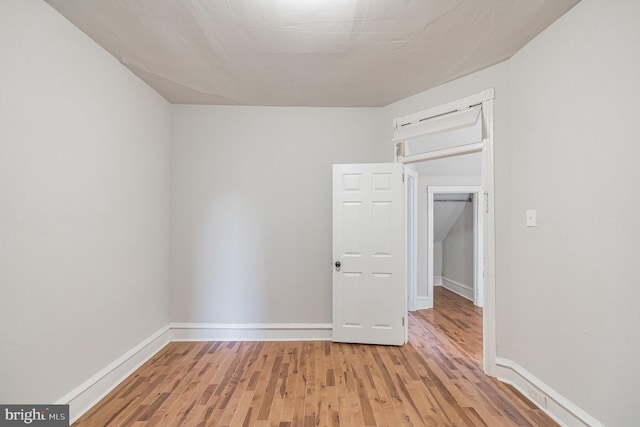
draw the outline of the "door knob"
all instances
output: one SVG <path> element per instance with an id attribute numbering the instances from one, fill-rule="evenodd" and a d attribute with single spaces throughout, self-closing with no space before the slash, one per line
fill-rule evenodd
<path id="1" fill-rule="evenodd" d="M 341 266 L 341 262 L 340 261 L 336 261 L 335 263 L 335 267 L 338 268 L 342 267 Z"/>

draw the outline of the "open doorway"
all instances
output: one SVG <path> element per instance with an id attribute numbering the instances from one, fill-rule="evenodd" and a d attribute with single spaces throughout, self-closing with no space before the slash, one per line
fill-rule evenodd
<path id="1" fill-rule="evenodd" d="M 485 373 L 492 375 L 495 365 L 495 333 L 494 228 L 493 196 L 494 186 L 493 151 L 493 91 L 489 90 L 476 95 L 394 120 L 394 137 L 396 161 L 412 168 L 418 176 L 414 193 L 407 198 L 407 209 L 413 208 L 413 217 L 408 211 L 407 218 L 408 222 L 407 233 L 412 233 L 415 240 L 412 251 L 412 236 L 407 238 L 407 277 L 413 277 L 414 268 L 417 278 L 414 282 L 408 281 L 409 300 L 408 309 L 419 309 L 433 307 L 434 262 L 434 230 L 429 231 L 428 222 L 423 218 L 434 215 L 434 196 L 441 194 L 456 194 L 472 207 L 466 212 L 467 220 L 471 211 L 473 228 L 473 266 L 467 271 L 471 271 L 469 280 L 449 280 L 467 286 L 459 286 L 458 290 L 465 287 L 476 306 L 485 306 L 482 311 L 483 351 L 483 365 Z M 410 222 L 411 217 L 417 218 L 418 225 L 412 228 Z"/>
<path id="2" fill-rule="evenodd" d="M 483 258 L 483 227 L 482 186 L 428 186 L 427 191 L 427 291 L 431 308 L 435 302 L 434 286 L 441 286 L 471 301 L 478 307 L 484 307 Z"/>

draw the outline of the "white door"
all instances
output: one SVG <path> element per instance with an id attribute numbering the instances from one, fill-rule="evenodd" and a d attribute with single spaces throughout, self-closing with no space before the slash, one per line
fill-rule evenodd
<path id="1" fill-rule="evenodd" d="M 406 299 L 405 224 L 402 175 L 403 164 L 387 164 L 333 165 L 333 341 L 344 342 L 395 345 L 403 345 L 406 341 Z"/>

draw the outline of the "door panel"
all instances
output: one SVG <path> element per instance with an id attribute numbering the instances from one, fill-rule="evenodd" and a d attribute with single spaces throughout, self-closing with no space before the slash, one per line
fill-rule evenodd
<path id="1" fill-rule="evenodd" d="M 333 341 L 342 342 L 402 345 L 406 339 L 404 320 L 406 307 L 404 204 L 402 176 L 403 168 L 401 164 L 357 164 L 353 165 L 333 165 L 333 247 L 334 263 L 339 261 L 340 267 L 333 266 Z"/>

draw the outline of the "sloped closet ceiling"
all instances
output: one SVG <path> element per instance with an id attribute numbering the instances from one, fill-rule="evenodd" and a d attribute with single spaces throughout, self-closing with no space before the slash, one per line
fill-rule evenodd
<path id="1" fill-rule="evenodd" d="M 382 106 L 507 59 L 550 24 L 576 4 L 579 0 L 45 0 L 172 103 L 311 106 Z"/>

